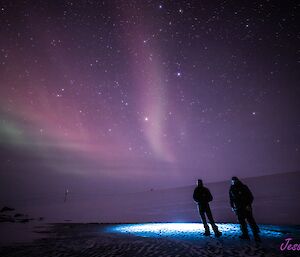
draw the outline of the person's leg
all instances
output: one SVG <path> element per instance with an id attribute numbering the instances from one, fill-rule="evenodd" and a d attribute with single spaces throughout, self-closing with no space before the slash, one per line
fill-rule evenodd
<path id="1" fill-rule="evenodd" d="M 256 241 L 260 241 L 259 232 L 259 228 L 253 216 L 252 209 L 248 210 L 247 209 L 246 217 L 249 224 L 251 228 L 254 238 Z"/>
<path id="2" fill-rule="evenodd" d="M 247 225 L 246 221 L 245 212 L 244 210 L 237 210 L 237 216 L 240 226 L 240 227 L 242 234 L 240 237 L 240 238 L 245 239 L 249 239 L 249 237 Z"/>
<path id="3" fill-rule="evenodd" d="M 221 232 L 218 229 L 217 225 L 216 225 L 214 220 L 213 217 L 211 210 L 209 205 L 208 205 L 205 210 L 206 212 L 207 217 L 211 225 L 214 232 L 217 237 L 221 236 Z"/>
<path id="4" fill-rule="evenodd" d="M 208 225 L 207 222 L 205 214 L 205 211 L 203 210 L 199 207 L 199 213 L 202 220 L 203 225 L 205 230 L 205 234 L 204 232 L 205 235 L 210 235 L 210 230 Z"/>

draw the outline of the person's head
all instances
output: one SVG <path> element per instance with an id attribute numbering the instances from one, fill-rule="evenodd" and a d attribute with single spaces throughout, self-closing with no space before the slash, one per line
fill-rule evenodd
<path id="1" fill-rule="evenodd" d="M 231 180 L 231 184 L 234 185 L 238 184 L 240 181 L 236 176 L 233 176 Z"/>
<path id="2" fill-rule="evenodd" d="M 201 187 L 203 186 L 203 183 L 201 179 L 198 179 L 197 184 L 200 188 Z"/>

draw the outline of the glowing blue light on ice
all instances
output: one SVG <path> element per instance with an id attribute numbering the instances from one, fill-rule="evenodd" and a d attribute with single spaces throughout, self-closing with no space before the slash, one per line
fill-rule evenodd
<path id="1" fill-rule="evenodd" d="M 144 223 L 140 224 L 129 224 L 113 225 L 108 228 L 108 232 L 126 234 L 130 234 L 145 237 L 185 237 L 196 238 L 203 235 L 204 231 L 203 225 L 200 223 Z M 217 224 L 220 230 L 224 235 L 228 234 L 232 236 L 236 236 L 240 235 L 240 228 L 238 224 Z M 270 237 L 277 237 L 282 236 L 282 232 L 276 231 L 271 225 L 270 228 L 261 228 L 261 236 Z"/>

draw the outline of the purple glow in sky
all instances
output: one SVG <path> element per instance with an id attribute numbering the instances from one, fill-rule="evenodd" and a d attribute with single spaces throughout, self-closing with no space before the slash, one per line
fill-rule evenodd
<path id="1" fill-rule="evenodd" d="M 292 1 L 146 1 L 131 1 L 2 1 L 0 7 L 1 28 L 0 53 L 0 102 L 1 190 L 6 194 L 16 188 L 22 193 L 64 190 L 67 186 L 77 190 L 93 189 L 108 192 L 122 192 L 190 185 L 198 178 L 208 181 L 228 180 L 232 175 L 244 177 L 294 171 L 300 168 L 299 63 L 299 53 L 297 33 L 299 5 Z"/>

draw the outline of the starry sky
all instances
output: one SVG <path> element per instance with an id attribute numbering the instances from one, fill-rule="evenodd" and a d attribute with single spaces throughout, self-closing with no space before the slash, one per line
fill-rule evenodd
<path id="1" fill-rule="evenodd" d="M 233 175 L 247 177 L 295 171 L 300 169 L 300 142 L 299 35 L 297 25 L 299 21 L 299 4 L 295 1 L 191 1 L 122 0 L 98 1 L 1 1 L 0 10 L 1 33 L 0 46 L 0 110 L 1 188 L 4 193 L 17 188 L 20 194 L 62 189 L 69 186 L 73 191 L 92 189 L 108 192 L 124 192 L 190 185 L 199 177 L 207 182 L 226 180 Z"/>

